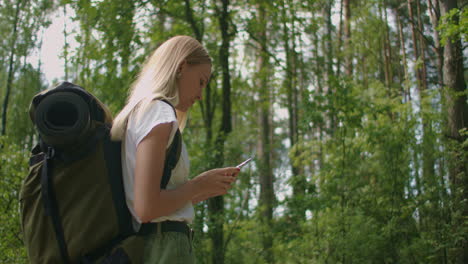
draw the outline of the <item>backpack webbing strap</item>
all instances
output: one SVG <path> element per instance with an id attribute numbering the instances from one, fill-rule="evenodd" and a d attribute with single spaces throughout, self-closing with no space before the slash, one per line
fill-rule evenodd
<path id="1" fill-rule="evenodd" d="M 176 166 L 180 156 L 182 145 L 181 134 L 179 129 L 177 129 L 172 142 L 169 148 L 166 152 L 166 158 L 161 181 L 160 188 L 165 189 L 170 179 L 172 171 Z M 169 105 L 173 110 L 177 119 L 177 113 L 175 107 L 167 100 L 163 99 L 161 101 Z"/>
<path id="2" fill-rule="evenodd" d="M 166 189 L 168 183 L 170 179 L 172 171 L 176 166 L 180 156 L 182 145 L 181 135 L 179 130 L 177 130 L 172 143 L 170 147 L 166 153 L 166 158 L 162 177 L 160 187 L 162 189 Z"/>
<path id="3" fill-rule="evenodd" d="M 61 256 L 64 263 L 70 263 L 70 260 L 62 226 L 58 208 L 56 199 L 54 191 L 50 183 L 51 160 L 54 156 L 54 148 L 49 147 L 45 156 L 44 164 L 42 168 L 41 175 L 41 190 L 43 202 L 45 209 L 46 215 L 50 216 L 51 218 Z"/>

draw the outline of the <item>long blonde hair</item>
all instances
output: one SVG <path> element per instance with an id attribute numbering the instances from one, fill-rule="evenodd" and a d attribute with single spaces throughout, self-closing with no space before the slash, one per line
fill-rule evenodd
<path id="1" fill-rule="evenodd" d="M 194 38 L 187 36 L 175 36 L 166 41 L 154 51 L 152 55 L 146 61 L 137 79 L 132 85 L 129 97 L 125 106 L 115 118 L 111 131 L 111 136 L 113 140 L 122 140 L 124 137 L 129 116 L 134 110 L 137 111 L 137 119 L 145 113 L 151 102 L 156 99 L 160 100 L 165 99 L 175 106 L 179 103 L 179 95 L 176 83 L 176 75 L 178 68 L 184 60 L 190 65 L 205 64 L 211 64 L 211 60 L 205 48 Z M 186 119 L 186 113 L 178 111 L 179 128 L 183 130 Z"/>

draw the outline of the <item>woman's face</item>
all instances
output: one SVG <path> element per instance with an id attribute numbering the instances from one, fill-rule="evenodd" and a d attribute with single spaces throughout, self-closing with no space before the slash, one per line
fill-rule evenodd
<path id="1" fill-rule="evenodd" d="M 176 108 L 180 111 L 185 112 L 198 100 L 202 100 L 202 92 L 204 87 L 206 86 L 211 74 L 211 64 L 205 64 L 189 65 L 184 61 L 179 68 L 180 72 L 180 78 L 177 79 L 177 83 L 179 91 L 179 102 Z"/>

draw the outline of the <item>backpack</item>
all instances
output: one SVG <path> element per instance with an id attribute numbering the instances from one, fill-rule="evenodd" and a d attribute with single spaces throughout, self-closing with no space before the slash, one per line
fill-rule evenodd
<path id="1" fill-rule="evenodd" d="M 131 214 L 127 208 L 123 184 L 121 162 L 121 142 L 110 141 L 110 132 L 112 119 L 107 107 L 94 96 L 83 88 L 72 83 L 64 82 L 56 87 L 37 94 L 32 100 L 29 114 L 39 134 L 39 142 L 32 150 L 29 165 L 29 173 L 23 182 L 20 192 L 20 200 L 22 233 L 30 263 L 142 263 L 144 241 L 142 232 L 137 233 L 133 230 Z M 169 180 L 171 172 L 179 159 L 181 147 L 181 136 L 178 130 L 173 141 L 167 151 L 161 188 L 165 188 Z"/>

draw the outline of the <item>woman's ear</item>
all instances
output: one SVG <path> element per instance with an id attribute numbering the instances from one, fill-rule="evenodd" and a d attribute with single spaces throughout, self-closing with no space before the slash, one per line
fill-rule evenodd
<path id="1" fill-rule="evenodd" d="M 186 66 L 187 68 L 187 62 L 188 61 L 184 60 L 179 64 L 177 71 L 177 73 L 181 73 L 185 68 Z"/>

